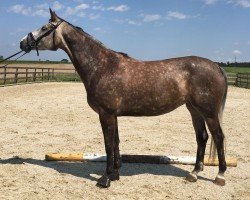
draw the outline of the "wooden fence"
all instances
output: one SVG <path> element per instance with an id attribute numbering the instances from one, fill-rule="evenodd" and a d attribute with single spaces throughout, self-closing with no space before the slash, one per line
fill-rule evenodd
<path id="1" fill-rule="evenodd" d="M 56 80 L 60 80 L 68 76 L 72 76 L 70 80 L 75 80 L 75 82 L 78 78 L 78 76 L 76 72 L 72 67 L 72 69 L 62 68 L 49 68 L 21 67 L 13 67 L 9 66 L 11 67 L 1 67 L 0 70 L 0 85 L 16 84 L 20 83 L 48 81 Z"/>
<path id="2" fill-rule="evenodd" d="M 227 73 L 228 83 L 230 85 L 234 85 L 238 87 L 250 88 L 250 73 Z"/>
<path id="3" fill-rule="evenodd" d="M 9 66 L 11 67 L 0 67 L 0 85 L 16 84 L 20 83 L 48 81 L 75 81 L 80 80 L 80 79 L 77 73 L 74 68 L 45 68 L 39 67 L 41 68 L 29 67 L 13 67 Z M 227 73 L 228 83 L 230 85 L 234 85 L 240 87 L 250 88 L 250 73 Z"/>
<path id="4" fill-rule="evenodd" d="M 237 73 L 237 77 L 235 83 L 236 86 L 241 87 L 250 88 L 250 73 Z"/>
<path id="5" fill-rule="evenodd" d="M 228 85 L 235 85 L 237 77 L 237 73 L 227 73 L 227 79 Z"/>

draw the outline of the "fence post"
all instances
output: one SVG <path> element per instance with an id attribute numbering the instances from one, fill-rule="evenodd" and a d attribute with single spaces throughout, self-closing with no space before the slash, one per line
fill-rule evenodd
<path id="1" fill-rule="evenodd" d="M 28 68 L 26 68 L 26 84 L 28 81 Z"/>
<path id="2" fill-rule="evenodd" d="M 55 69 L 53 67 L 52 72 L 52 78 L 54 81 L 55 77 Z"/>
<path id="3" fill-rule="evenodd" d="M 14 82 L 16 85 L 18 81 L 18 66 L 16 69 Z"/>
<path id="4" fill-rule="evenodd" d="M 237 73 L 237 76 L 235 85 L 238 86 L 239 86 L 238 81 L 239 83 L 239 73 Z"/>
<path id="5" fill-rule="evenodd" d="M 7 80 L 6 79 L 7 75 L 6 72 L 7 74 L 7 69 L 5 65 L 4 70 L 4 85 L 6 85 Z"/>
<path id="6" fill-rule="evenodd" d="M 35 83 L 36 79 L 36 67 L 34 70 L 33 76 L 33 80 Z"/>
<path id="7" fill-rule="evenodd" d="M 239 86 L 241 86 L 242 78 L 241 74 L 239 72 Z"/>
<path id="8" fill-rule="evenodd" d="M 42 82 L 44 79 L 44 69 L 42 67 Z"/>
<path id="9" fill-rule="evenodd" d="M 247 74 L 247 88 L 249 88 L 249 76 L 250 74 Z"/>
<path id="10" fill-rule="evenodd" d="M 48 68 L 48 79 L 50 82 L 50 68 Z"/>

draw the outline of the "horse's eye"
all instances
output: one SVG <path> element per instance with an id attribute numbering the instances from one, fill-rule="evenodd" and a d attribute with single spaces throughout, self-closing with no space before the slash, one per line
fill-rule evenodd
<path id="1" fill-rule="evenodd" d="M 40 29 L 43 31 L 47 30 L 47 28 L 48 27 L 44 26 Z"/>

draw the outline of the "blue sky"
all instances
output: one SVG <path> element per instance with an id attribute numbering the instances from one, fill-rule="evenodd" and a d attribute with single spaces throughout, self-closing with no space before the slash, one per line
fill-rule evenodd
<path id="1" fill-rule="evenodd" d="M 40 27 L 48 21 L 49 17 L 48 7 L 53 8 L 57 13 L 61 17 L 77 26 L 81 27 L 87 32 L 113 50 L 125 52 L 138 59 L 147 60 L 154 60 L 191 55 L 196 55 L 208 58 L 217 61 L 234 61 L 235 55 L 238 62 L 250 61 L 250 0 L 126 0 L 122 1 L 108 0 L 104 1 L 98 0 L 47 0 L 43 1 L 33 0 L 0 0 L 0 23 L 1 27 L 0 36 L 0 55 L 7 56 L 19 50 L 19 40 L 28 33 Z M 22 59 L 43 60 L 60 60 L 68 57 L 64 52 L 60 51 L 55 52 L 47 51 L 40 52 L 40 57 L 37 57 L 35 51 L 27 55 Z"/>

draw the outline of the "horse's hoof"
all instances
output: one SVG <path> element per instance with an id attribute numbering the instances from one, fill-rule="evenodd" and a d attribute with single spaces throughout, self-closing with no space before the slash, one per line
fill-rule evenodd
<path id="1" fill-rule="evenodd" d="M 110 173 L 109 178 L 112 182 L 113 181 L 119 180 L 120 176 L 119 178 L 119 172 L 115 172 L 111 174 Z"/>
<path id="2" fill-rule="evenodd" d="M 102 188 L 106 188 L 110 187 L 110 183 L 111 181 L 107 176 L 103 175 L 99 180 L 98 178 L 97 185 L 97 186 Z"/>
<path id="3" fill-rule="evenodd" d="M 190 182 L 196 182 L 197 180 L 197 175 L 191 172 L 186 176 L 186 180 L 188 180 Z"/>
<path id="4" fill-rule="evenodd" d="M 226 183 L 225 178 L 223 176 L 219 175 L 218 174 L 214 181 L 215 184 L 220 186 L 224 186 Z"/>

